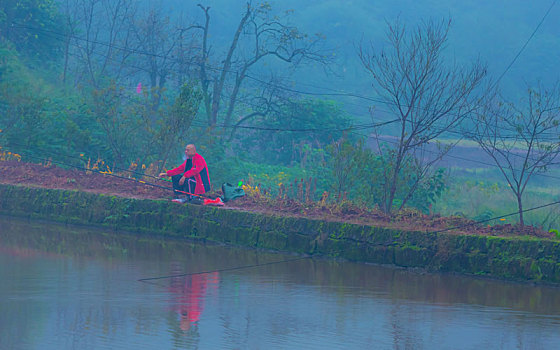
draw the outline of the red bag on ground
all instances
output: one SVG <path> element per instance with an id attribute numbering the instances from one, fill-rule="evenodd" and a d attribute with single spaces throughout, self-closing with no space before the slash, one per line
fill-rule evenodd
<path id="1" fill-rule="evenodd" d="M 224 206 L 224 204 L 220 197 L 219 197 L 215 199 L 214 200 L 206 198 L 207 199 L 204 199 L 203 205 L 220 206 Z"/>

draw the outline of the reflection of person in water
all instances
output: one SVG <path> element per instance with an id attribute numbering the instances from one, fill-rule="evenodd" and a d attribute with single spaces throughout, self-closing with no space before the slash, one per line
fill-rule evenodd
<path id="1" fill-rule="evenodd" d="M 212 272 L 214 273 L 209 273 L 189 275 L 181 278 L 182 282 L 178 280 L 172 281 L 171 290 L 175 293 L 179 294 L 177 301 L 178 301 L 177 311 L 180 317 L 180 327 L 183 331 L 187 331 L 200 320 L 204 305 L 204 300 L 208 285 L 217 285 L 219 278 L 219 272 Z"/>

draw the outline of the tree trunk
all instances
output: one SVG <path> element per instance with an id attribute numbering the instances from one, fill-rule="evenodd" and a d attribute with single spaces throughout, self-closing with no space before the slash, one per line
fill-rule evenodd
<path id="1" fill-rule="evenodd" d="M 396 160 L 391 180 L 389 197 L 388 197 L 386 202 L 385 205 L 385 213 L 390 214 L 391 214 L 392 209 L 392 205 L 395 197 L 398 178 L 398 174 L 401 167 L 402 160 L 402 156 L 399 151 L 399 153 Z"/>
<path id="2" fill-rule="evenodd" d="M 213 124 L 211 125 L 216 125 L 219 111 L 222 94 L 226 77 L 230 70 L 232 64 L 233 54 L 236 49 L 244 27 L 252 12 L 251 8 L 248 3 L 247 10 L 244 16 L 241 20 L 237 28 L 225 59 L 223 65 L 219 80 L 214 82 L 214 86 L 212 100 L 212 110 L 211 112 Z M 244 79 L 243 78 L 242 74 L 240 78 L 236 79 L 235 94 L 236 94 L 239 88 L 240 80 Z"/>
<path id="3" fill-rule="evenodd" d="M 519 223 L 522 228 L 524 225 L 523 211 L 522 198 L 521 193 L 519 193 L 518 195 L 517 193 L 517 198 L 519 214 Z"/>

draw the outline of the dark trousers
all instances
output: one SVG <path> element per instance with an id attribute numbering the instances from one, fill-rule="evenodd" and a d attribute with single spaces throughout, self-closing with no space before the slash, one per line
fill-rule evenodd
<path id="1" fill-rule="evenodd" d="M 182 196 L 186 196 L 190 199 L 192 196 L 186 193 L 195 194 L 194 193 L 196 185 L 196 180 L 193 178 L 186 178 L 182 185 L 179 185 L 179 180 L 181 179 L 182 175 L 175 175 L 171 177 L 174 194 L 177 197 Z"/>

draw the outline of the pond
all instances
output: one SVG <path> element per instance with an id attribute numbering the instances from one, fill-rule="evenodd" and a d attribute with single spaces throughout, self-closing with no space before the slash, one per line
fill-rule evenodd
<path id="1" fill-rule="evenodd" d="M 249 249 L 49 223 L 0 217 L 0 349 L 372 349 L 552 349 L 560 345 L 560 289 L 454 275 L 430 274 L 409 270 L 261 251 Z"/>

